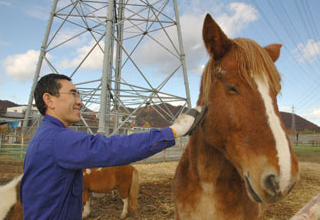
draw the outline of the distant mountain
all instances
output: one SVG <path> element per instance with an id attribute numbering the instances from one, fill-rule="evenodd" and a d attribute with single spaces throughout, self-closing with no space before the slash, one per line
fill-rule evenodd
<path id="1" fill-rule="evenodd" d="M 145 107 L 143 107 L 137 110 L 136 119 L 136 126 L 142 126 L 147 122 L 152 127 L 162 128 L 165 127 L 169 126 L 173 123 L 170 121 L 170 117 L 167 114 L 167 112 L 171 112 L 173 116 L 174 115 L 178 115 L 181 110 L 181 106 L 175 106 L 165 103 L 167 104 L 152 105 Z M 135 109 L 131 109 L 132 111 Z"/>
<path id="2" fill-rule="evenodd" d="M 142 107 L 136 111 L 136 122 L 135 126 L 143 126 L 147 122 L 151 127 L 155 127 L 160 128 L 165 127 L 171 125 L 170 118 L 164 113 L 170 110 L 173 115 L 177 115 L 181 109 L 181 106 L 175 106 L 165 103 L 167 104 L 154 105 L 152 106 Z M 297 131 L 309 130 L 313 131 L 320 132 L 320 127 L 313 123 L 295 114 L 295 123 Z M 292 122 L 292 114 L 285 112 L 280 112 L 282 119 L 287 130 L 291 130 Z M 15 107 L 20 105 L 10 101 L 6 100 L 0 100 L 0 109 L 5 109 L 9 107 Z M 131 112 L 135 110 L 134 108 L 128 108 Z"/>
<path id="3" fill-rule="evenodd" d="M 320 132 L 320 127 L 313 123 L 295 114 L 294 117 L 296 129 L 296 131 L 301 131 L 308 130 L 318 132 Z M 292 123 L 293 119 L 292 117 L 292 113 L 282 112 L 280 112 L 283 123 L 284 123 L 287 130 L 291 130 Z"/>
<path id="4" fill-rule="evenodd" d="M 10 101 L 6 100 L 0 100 L 0 108 L 2 108 L 15 107 L 20 106 L 20 105 Z"/>
<path id="5" fill-rule="evenodd" d="M 137 116 L 136 120 L 137 126 L 141 126 L 146 122 L 148 122 L 151 126 L 152 127 L 156 127 L 160 128 L 165 127 L 170 125 L 170 123 L 169 122 L 164 120 L 158 112 L 160 111 L 159 109 L 169 108 L 170 110 L 173 114 L 177 114 L 182 106 L 173 106 L 169 104 L 160 104 L 162 105 L 151 107 L 152 106 L 141 108 L 136 112 L 140 112 Z M 313 123 L 295 114 L 295 119 L 296 131 L 301 131 L 308 130 L 313 131 L 320 132 L 320 127 Z M 291 130 L 292 122 L 292 114 L 290 113 L 284 112 L 280 112 L 281 117 L 285 126 L 287 130 Z"/>

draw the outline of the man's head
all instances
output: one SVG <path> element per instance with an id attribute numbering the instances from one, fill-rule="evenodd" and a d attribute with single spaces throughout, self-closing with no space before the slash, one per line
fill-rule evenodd
<path id="1" fill-rule="evenodd" d="M 49 115 L 54 117 L 58 119 L 64 123 L 66 127 L 73 123 L 79 122 L 80 118 L 79 117 L 80 113 L 79 111 L 81 107 L 82 103 L 79 97 L 78 91 L 72 83 L 70 78 L 68 76 L 57 74 L 49 74 L 44 76 L 38 81 L 34 94 L 36 105 L 38 109 L 42 115 Z"/>

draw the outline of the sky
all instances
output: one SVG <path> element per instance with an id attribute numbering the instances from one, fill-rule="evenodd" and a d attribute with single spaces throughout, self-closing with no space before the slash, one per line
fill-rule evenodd
<path id="1" fill-rule="evenodd" d="M 280 58 L 275 62 L 282 78 L 282 90 L 278 97 L 278 104 L 280 111 L 294 113 L 320 126 L 320 28 L 319 19 L 320 0 L 240 0 L 236 1 L 228 0 L 212 0 L 208 1 L 194 0 L 178 0 L 178 8 L 180 16 L 182 35 L 186 57 L 186 62 L 192 106 L 195 106 L 198 97 L 201 74 L 208 57 L 203 45 L 201 34 L 201 30 L 204 17 L 209 12 L 229 38 L 244 37 L 252 39 L 262 46 L 277 43 L 282 44 Z M 27 104 L 32 84 L 34 74 L 52 5 L 53 0 L 0 0 L 0 100 L 9 100 L 18 104 Z M 138 50 L 140 58 L 150 69 L 149 77 L 155 81 L 158 75 L 151 73 L 158 69 L 163 69 L 166 63 L 170 63 L 170 60 L 165 60 L 157 50 L 149 51 L 146 43 L 142 49 Z M 69 69 L 77 59 L 77 55 L 87 48 L 80 38 L 77 42 L 70 43 L 68 53 L 63 54 L 65 58 L 60 63 L 61 68 Z M 102 65 L 95 62 L 96 60 L 94 56 L 91 61 L 87 63 L 86 70 L 101 69 Z M 184 91 L 184 85 L 180 79 L 176 79 L 175 91 Z M 148 55 L 148 53 L 156 54 L 156 59 Z M 66 30 L 63 34 L 67 35 L 72 30 Z M 42 69 L 42 74 L 45 74 L 46 69 Z M 59 2 L 71 2 L 65 0 Z M 59 57 L 56 53 L 54 56 Z"/>

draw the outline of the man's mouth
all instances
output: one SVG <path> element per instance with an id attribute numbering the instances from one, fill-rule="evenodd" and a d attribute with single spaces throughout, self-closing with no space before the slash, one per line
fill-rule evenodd
<path id="1" fill-rule="evenodd" d="M 80 109 L 78 108 L 74 108 L 75 112 L 76 110 L 79 115 L 80 113 Z"/>

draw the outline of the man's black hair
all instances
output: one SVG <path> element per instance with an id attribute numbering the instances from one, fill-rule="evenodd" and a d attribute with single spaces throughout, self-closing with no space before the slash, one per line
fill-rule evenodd
<path id="1" fill-rule="evenodd" d="M 66 80 L 71 81 L 71 78 L 65 75 L 52 73 L 42 77 L 38 82 L 35 89 L 34 94 L 35 102 L 38 109 L 42 116 L 43 115 L 45 114 L 47 108 L 45 103 L 43 99 L 43 95 L 44 93 L 48 93 L 52 95 L 59 95 L 59 90 L 61 87 L 59 80 Z"/>

